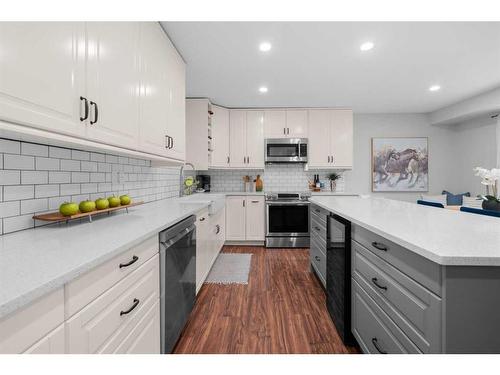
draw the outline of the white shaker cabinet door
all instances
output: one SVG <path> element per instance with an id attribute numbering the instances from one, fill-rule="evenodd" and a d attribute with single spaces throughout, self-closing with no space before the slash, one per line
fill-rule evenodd
<path id="1" fill-rule="evenodd" d="M 62 324 L 44 337 L 24 352 L 24 354 L 65 354 L 65 328 L 64 324 Z"/>
<path id="2" fill-rule="evenodd" d="M 89 100 L 97 104 L 91 105 L 90 118 L 87 134 L 88 138 L 103 143 L 130 149 L 137 149 L 139 132 L 139 22 L 88 22 L 87 27 L 87 95 Z"/>
<path id="3" fill-rule="evenodd" d="M 234 168 L 243 168 L 247 166 L 246 161 L 246 110 L 230 110 L 230 166 Z"/>
<path id="4" fill-rule="evenodd" d="M 331 120 L 331 110 L 309 110 L 308 113 L 309 122 L 308 131 L 308 162 L 310 167 L 332 167 L 331 160 L 330 134 Z"/>
<path id="5" fill-rule="evenodd" d="M 247 196 L 246 199 L 246 240 L 253 241 L 264 241 L 265 237 L 265 204 L 263 196 Z"/>
<path id="6" fill-rule="evenodd" d="M 168 61 L 169 66 L 168 71 L 171 77 L 170 83 L 169 108 L 168 114 L 167 133 L 172 139 L 171 147 L 169 150 L 170 157 L 180 160 L 185 160 L 186 141 L 185 128 L 186 124 L 185 115 L 185 101 L 186 97 L 185 90 L 185 64 L 168 38 L 166 38 L 167 50 L 169 58 Z"/>
<path id="7" fill-rule="evenodd" d="M 353 115 L 352 110 L 346 109 L 342 109 L 340 110 L 332 110 L 331 141 L 331 147 L 332 163 L 334 167 L 351 168 L 353 165 Z"/>
<path id="8" fill-rule="evenodd" d="M 244 196 L 228 196 L 226 199 L 226 240 L 233 241 L 242 241 L 246 239 L 245 233 L 246 231 L 246 223 L 245 206 L 246 204 Z"/>
<path id="9" fill-rule="evenodd" d="M 84 115 L 84 106 L 79 97 L 84 95 L 85 23 L 47 22 L 1 22 L 0 27 L 0 119 L 73 136 L 83 136 L 85 132 L 85 123 L 79 119 Z"/>
<path id="10" fill-rule="evenodd" d="M 156 23 L 150 22 L 141 23 L 140 51 L 141 62 L 140 118 L 139 123 L 140 142 L 139 147 L 140 151 L 156 154 L 162 156 L 168 156 L 167 141 L 166 137 L 167 133 L 167 126 L 169 118 L 168 113 L 169 109 L 167 105 L 170 99 L 170 82 L 171 78 L 168 71 L 168 57 L 165 45 L 166 37 L 163 32 Z"/>
<path id="11" fill-rule="evenodd" d="M 264 168 L 264 112 L 260 111 L 248 111 L 247 114 L 246 139 L 247 158 L 246 167 L 257 168 Z"/>
<path id="12" fill-rule="evenodd" d="M 291 138 L 307 138 L 308 134 L 308 115 L 307 110 L 286 110 L 286 121 L 287 129 L 286 127 L 287 136 Z"/>
<path id="13" fill-rule="evenodd" d="M 283 110 L 267 110 L 264 112 L 265 132 L 265 138 L 287 138 L 286 119 L 286 112 Z"/>
<path id="14" fill-rule="evenodd" d="M 225 168 L 229 167 L 230 158 L 229 149 L 229 110 L 225 108 L 213 105 L 212 108 L 213 112 L 212 119 L 212 159 L 210 167 L 215 168 Z"/>

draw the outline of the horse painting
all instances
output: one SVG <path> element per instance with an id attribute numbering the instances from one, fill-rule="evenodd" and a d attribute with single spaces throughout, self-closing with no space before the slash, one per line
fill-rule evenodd
<path id="1" fill-rule="evenodd" d="M 428 191 L 428 151 L 427 138 L 372 138 L 372 189 L 374 192 L 381 191 Z"/>

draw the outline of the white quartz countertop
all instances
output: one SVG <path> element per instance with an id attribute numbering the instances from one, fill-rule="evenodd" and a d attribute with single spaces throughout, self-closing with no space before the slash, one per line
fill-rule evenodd
<path id="1" fill-rule="evenodd" d="M 436 263 L 443 265 L 490 266 L 500 266 L 500 219 L 486 216 L 445 209 L 423 206 L 408 202 L 379 198 L 320 196 L 313 196 L 310 201 L 354 223 L 386 238 Z"/>
<path id="2" fill-rule="evenodd" d="M 51 225 L 0 236 L 0 318 L 50 292 L 135 245 L 208 206 L 209 202 L 166 199 L 131 208 L 128 214 L 123 211 L 117 212 L 110 216 L 104 215 L 94 218 L 92 223 L 84 222 L 76 222 L 68 224 Z"/>

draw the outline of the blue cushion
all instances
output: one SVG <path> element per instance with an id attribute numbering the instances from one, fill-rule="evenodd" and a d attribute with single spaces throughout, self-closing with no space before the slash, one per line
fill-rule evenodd
<path id="1" fill-rule="evenodd" d="M 421 200 L 417 200 L 417 204 L 422 205 L 434 207 L 440 208 L 444 208 L 443 204 L 436 202 L 427 201 Z"/>
<path id="2" fill-rule="evenodd" d="M 453 194 L 443 189 L 442 194 L 446 194 L 447 198 L 447 205 L 450 205 L 461 206 L 463 202 L 463 196 L 471 197 L 469 196 L 471 196 L 470 192 L 463 193 L 459 194 Z"/>
<path id="3" fill-rule="evenodd" d="M 460 211 L 484 215 L 496 217 L 500 217 L 500 211 L 496 211 L 490 210 L 479 209 L 467 207 L 462 207 L 461 206 Z"/>

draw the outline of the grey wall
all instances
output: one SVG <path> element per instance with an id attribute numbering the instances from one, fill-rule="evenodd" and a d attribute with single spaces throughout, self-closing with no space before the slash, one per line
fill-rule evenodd
<path id="1" fill-rule="evenodd" d="M 453 143 L 454 149 L 455 167 L 453 171 L 454 185 L 457 192 L 464 192 L 469 191 L 474 195 L 487 193 L 485 189 L 480 183 L 480 179 L 474 175 L 473 168 L 479 166 L 490 169 L 497 166 L 497 147 L 496 134 L 497 121 L 485 115 L 485 117 L 453 126 L 449 128 L 453 134 Z"/>
<path id="2" fill-rule="evenodd" d="M 454 133 L 450 129 L 430 126 L 426 114 L 354 114 L 354 161 L 353 170 L 345 173 L 345 190 L 363 194 L 370 194 L 374 196 L 411 201 L 415 201 L 421 193 L 400 192 L 396 193 L 371 192 L 371 137 L 428 137 L 429 151 L 429 194 L 440 194 L 443 189 L 455 190 L 454 171 L 455 166 L 454 155 L 457 151 L 453 139 Z"/>

